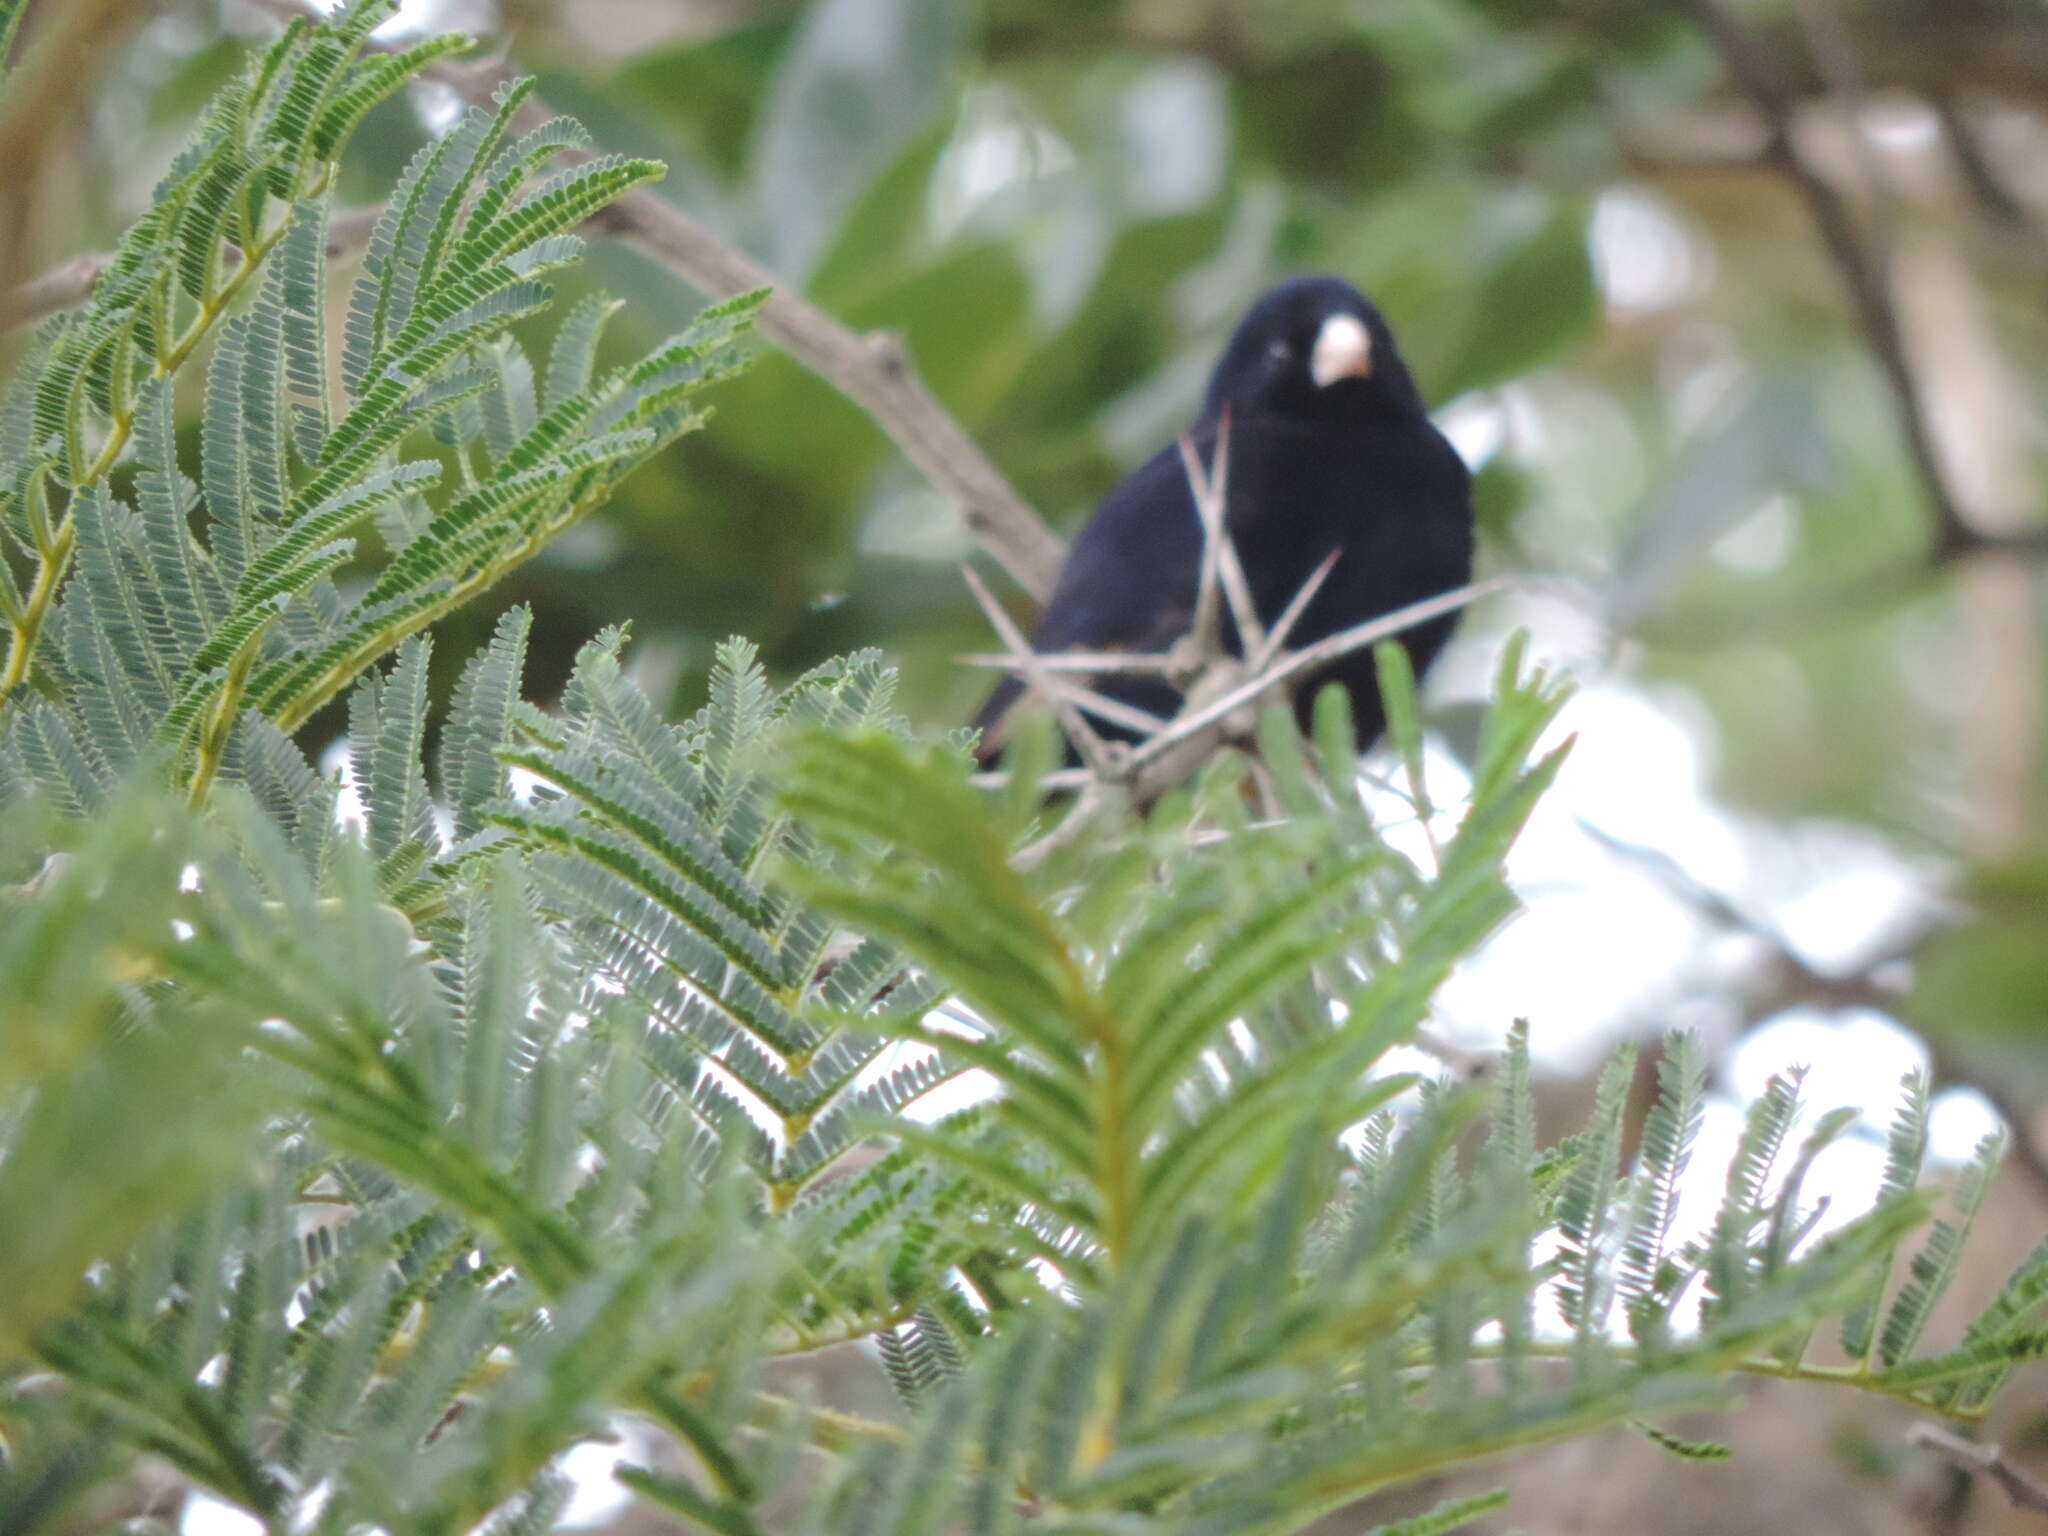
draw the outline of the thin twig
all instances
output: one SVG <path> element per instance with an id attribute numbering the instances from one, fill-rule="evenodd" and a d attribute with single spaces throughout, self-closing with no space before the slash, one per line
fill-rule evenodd
<path id="1" fill-rule="evenodd" d="M 1028 686 L 1050 704 L 1074 747 L 1092 772 L 1106 779 L 1119 777 L 1124 770 L 1122 749 L 1113 751 L 1078 709 L 1063 684 L 1038 666 L 1037 658 L 1024 634 L 996 600 L 970 564 L 964 561 L 960 565 L 961 574 L 992 625 L 1014 653 Z"/>
<path id="2" fill-rule="evenodd" d="M 1035 781 L 1038 788 L 1048 793 L 1059 793 L 1084 790 L 1091 785 L 1099 782 L 1094 774 L 1086 768 L 1063 768 L 1049 771 L 1037 777 Z M 983 769 L 972 776 L 972 781 L 980 787 L 992 789 L 1007 788 L 1014 778 L 1009 769 Z"/>
<path id="3" fill-rule="evenodd" d="M 1021 869 L 1039 867 L 1053 852 L 1074 842 L 1090 823 L 1108 796 L 1103 781 L 1091 774 L 1071 807 L 1058 823 L 1033 842 L 1018 851 L 1012 858 L 1012 864 Z"/>
<path id="4" fill-rule="evenodd" d="M 1228 603 L 1242 650 L 1248 653 L 1262 642 L 1263 630 L 1244 570 L 1227 526 L 1227 508 L 1231 417 L 1227 407 L 1220 415 L 1213 458 L 1205 473 L 1191 439 L 1184 433 L 1177 441 L 1204 539 L 1203 560 L 1197 598 L 1197 623 L 1192 629 L 1198 664 L 1206 664 L 1222 653 L 1217 629 L 1218 589 Z"/>
<path id="5" fill-rule="evenodd" d="M 0 294 L 0 332 L 35 323 L 50 314 L 84 302 L 90 295 L 112 260 L 112 252 L 92 252 L 79 255 Z"/>
<path id="6" fill-rule="evenodd" d="M 1999 1446 L 1970 1441 L 1943 1426 L 1930 1421 L 1922 1421 L 1909 1427 L 1905 1436 L 1908 1443 L 1930 1449 L 1964 1469 L 1985 1475 L 1997 1484 L 2015 1508 L 2048 1513 L 2048 1486 L 2014 1464 Z"/>
<path id="7" fill-rule="evenodd" d="M 1049 677 L 1049 682 L 1084 712 L 1114 724 L 1148 735 L 1169 723 L 1164 717 L 1080 684 Z M 1054 657 L 1032 651 L 1009 653 L 988 659 L 1008 672 L 1019 673 L 1035 667 L 1051 674 L 1080 670 L 1072 667 L 1053 668 L 1046 665 Z"/>
<path id="8" fill-rule="evenodd" d="M 1262 643 L 1251 656 L 1250 669 L 1256 673 L 1271 665 L 1284 649 L 1287 640 L 1341 557 L 1343 552 L 1341 547 L 1333 549 L 1315 569 L 1287 605 Z"/>
<path id="9" fill-rule="evenodd" d="M 1130 765 L 1134 770 L 1164 754 L 1167 750 L 1307 671 L 1388 639 L 1428 620 L 1461 610 L 1478 599 L 1512 585 L 1512 578 L 1498 577 L 1474 583 L 1410 605 L 1328 637 L 1298 651 L 1198 708 L 1181 715 L 1166 729 L 1132 751 Z"/>
<path id="10" fill-rule="evenodd" d="M 1064 545 L 921 382 L 901 337 L 888 332 L 857 334 L 792 290 L 776 274 L 656 192 L 644 187 L 630 191 L 592 220 L 592 226 L 624 240 L 715 301 L 764 288 L 774 291 L 755 319 L 758 332 L 867 412 L 929 482 L 960 505 L 967 525 L 984 549 L 1032 596 L 1042 601 L 1049 592 L 1065 555 Z M 502 60 L 473 64 L 443 59 L 428 68 L 426 77 L 451 87 L 468 102 L 483 105 L 515 74 Z M 279 20 L 323 19 L 324 13 L 308 0 L 250 0 Z M 531 96 L 518 115 L 523 130 L 555 114 L 537 96 Z M 564 156 L 566 164 L 588 157 Z"/>
<path id="11" fill-rule="evenodd" d="M 1196 666 L 1207 664 L 1222 652 L 1220 622 L 1220 564 L 1223 541 L 1221 511 L 1212 517 L 1208 477 L 1189 436 L 1183 432 L 1176 441 L 1203 537 L 1195 604 L 1187 635 Z M 1216 457 L 1220 460 L 1225 448 L 1220 431 Z"/>
<path id="12" fill-rule="evenodd" d="M 1061 651 L 1036 654 L 1037 664 L 1050 672 L 1115 673 L 1158 675 L 1174 670 L 1177 664 L 1168 654 L 1148 652 Z M 1010 653 L 975 652 L 956 655 L 954 661 L 961 665 L 1015 672 L 1019 664 L 1017 656 Z"/>

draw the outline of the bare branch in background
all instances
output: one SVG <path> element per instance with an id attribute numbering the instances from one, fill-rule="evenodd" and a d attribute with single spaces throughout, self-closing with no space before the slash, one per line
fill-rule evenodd
<path id="1" fill-rule="evenodd" d="M 14 66 L 7 74 L 7 88 L 0 101 L 0 249 L 0 292 L 12 287 L 38 263 L 37 232 L 46 194 L 65 181 L 68 134 L 105 62 L 117 54 L 120 41 L 155 8 L 146 0 L 64 0 L 30 6 Z"/>
<path id="2" fill-rule="evenodd" d="M 1988 1476 L 2004 1492 L 2013 1507 L 2048 1514 L 2048 1486 L 2014 1464 L 1998 1446 L 1973 1442 L 1940 1424 L 1924 1421 L 1910 1426 L 1905 1437 L 1908 1443 L 1930 1449 L 1964 1470 Z"/>
<path id="3" fill-rule="evenodd" d="M 773 273 L 657 193 L 642 189 L 630 192 L 601 217 L 607 228 L 716 299 L 766 286 L 776 290 L 757 318 L 757 329 L 796 360 L 865 410 L 933 485 L 960 503 L 967 525 L 985 549 L 1035 599 L 1048 595 L 1065 555 L 1064 545 L 922 383 L 901 337 L 884 331 L 860 336 L 780 282 Z"/>
<path id="4" fill-rule="evenodd" d="M 714 300 L 768 287 L 774 294 L 756 317 L 758 331 L 869 414 L 927 480 L 960 504 L 967 525 L 986 552 L 1037 600 L 1048 595 L 1065 554 L 1064 545 L 922 383 L 901 337 L 883 332 L 860 335 L 799 295 L 777 275 L 709 227 L 650 189 L 630 191 L 593 223 L 640 250 Z M 426 73 L 473 103 L 485 103 L 515 72 L 500 61 L 473 63 L 442 61 Z M 283 21 L 324 15 L 307 0 L 251 0 L 261 9 Z M 554 114 L 537 97 L 529 97 L 520 117 L 526 127 Z"/>
<path id="5" fill-rule="evenodd" d="M 1788 182 L 1804 204 L 1851 300 L 1852 307 L 1889 387 L 1905 441 L 1936 526 L 1931 556 L 1937 563 L 1979 552 L 2043 553 L 2048 550 L 2048 536 L 2035 529 L 2010 534 L 1983 530 L 1963 511 L 1942 462 L 1903 333 L 1889 275 L 1841 194 L 1805 157 L 1795 139 L 1795 98 L 1771 52 L 1722 0 L 1680 0 L 1718 50 L 1731 79 L 1761 119 L 1765 133 L 1762 157 Z"/>
<path id="6" fill-rule="evenodd" d="M 83 253 L 0 294 L 0 332 L 32 324 L 55 312 L 83 303 L 91 294 L 113 258 L 111 252 Z"/>

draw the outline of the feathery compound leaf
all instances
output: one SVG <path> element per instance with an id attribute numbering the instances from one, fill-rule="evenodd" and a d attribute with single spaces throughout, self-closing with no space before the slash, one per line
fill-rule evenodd
<path id="1" fill-rule="evenodd" d="M 344 380 L 351 395 L 359 400 L 376 359 L 407 323 L 419 284 L 432 276 L 430 254 L 464 206 L 470 179 L 476 174 L 478 158 L 518 103 L 502 97 L 497 118 L 473 107 L 450 134 L 423 147 L 409 163 L 372 235 L 361 276 L 352 295 L 344 345 Z"/>
<path id="2" fill-rule="evenodd" d="M 1806 1069 L 1797 1068 L 1769 1079 L 1764 1094 L 1750 1105 L 1741 1139 L 1728 1167 L 1723 1199 L 1708 1239 L 1702 1264 L 1709 1294 L 1704 1308 L 1707 1314 L 1741 1299 L 1754 1281 L 1750 1237 L 1763 1215 L 1761 1201 L 1772 1167 L 1801 1105 L 1799 1095 Z"/>
<path id="3" fill-rule="evenodd" d="M 284 311 L 275 293 L 265 292 L 243 316 L 243 355 L 239 378 L 240 416 L 248 506 L 244 525 L 252 537 L 245 556 L 252 558 L 267 545 L 291 498 L 291 479 L 288 467 L 284 387 Z"/>
<path id="4" fill-rule="evenodd" d="M 1657 1446 L 1681 1460 L 1695 1462 L 1719 1462 L 1731 1459 L 1733 1452 L 1726 1444 L 1715 1441 L 1686 1440 L 1670 1434 L 1644 1422 L 1636 1421 L 1631 1426 Z"/>
<path id="5" fill-rule="evenodd" d="M 226 422 L 219 390 L 210 394 L 208 415 L 214 427 L 239 427 L 233 447 L 221 445 L 204 481 L 222 491 L 214 518 L 245 535 L 214 551 L 231 574 L 253 550 L 261 520 L 283 505 L 287 490 L 283 410 L 287 348 L 307 447 L 318 434 L 317 404 L 325 370 L 318 363 L 319 290 L 324 243 L 317 192 L 324 191 L 330 168 L 306 157 L 305 130 L 337 71 L 353 58 L 367 36 L 367 8 L 357 4 L 324 26 L 295 26 L 208 106 L 192 143 L 176 157 L 151 209 L 128 230 L 87 304 L 51 329 L 28 389 L 30 440 L 56 446 L 68 485 L 80 491 L 114 473 L 138 424 L 137 387 L 172 384 L 242 289 L 257 279 L 280 246 L 285 252 L 257 304 L 236 320 L 219 379 L 235 386 L 234 422 Z M 9 687 L 20 680 L 66 573 L 73 531 L 68 509 L 32 550 L 40 568 L 28 600 L 15 606 Z M 283 218 L 270 218 L 272 199 L 287 204 Z"/>
<path id="6" fill-rule="evenodd" d="M 239 318 L 224 326 L 207 372 L 201 434 L 201 474 L 206 506 L 209 546 L 224 576 L 233 581 L 260 549 L 261 539 L 252 489 L 248 446 L 243 434 L 243 377 L 247 362 L 247 324 Z"/>
<path id="7" fill-rule="evenodd" d="M 2048 1241 L 2041 1243 L 2016 1268 L 1996 1298 L 1982 1310 L 1965 1331 L 1962 1347 L 2014 1338 L 2030 1331 L 2026 1325 L 2037 1319 L 2044 1305 L 2048 1305 Z M 1981 1407 L 2003 1380 L 2006 1373 L 1998 1370 L 1962 1387 L 1957 1394 L 1955 1408 L 1966 1411 Z"/>
<path id="8" fill-rule="evenodd" d="M 408 841 L 434 842 L 432 806 L 419 762 L 426 722 L 428 641 L 419 637 L 401 646 L 397 664 L 389 676 L 367 675 L 350 700 L 350 735 L 354 785 L 364 804 L 368 845 L 379 858 L 388 856 Z"/>
<path id="9" fill-rule="evenodd" d="M 1925 1074 L 1916 1068 L 1901 1079 L 1901 1102 L 1887 1138 L 1887 1154 L 1879 1192 L 1880 1201 L 1899 1200 L 1917 1188 L 1927 1146 L 1929 1111 L 1928 1083 Z M 1841 1322 L 1841 1347 L 1853 1358 L 1870 1360 L 1878 1342 L 1876 1319 L 1890 1277 L 1893 1255 L 1887 1254 L 1874 1272 L 1866 1293 L 1848 1309 Z"/>
<path id="10" fill-rule="evenodd" d="M 1908 1358 L 1935 1306 L 1954 1279 L 1964 1243 L 1984 1199 L 2003 1152 L 2004 1132 L 1996 1131 L 1984 1136 L 1950 1194 L 1949 1209 L 1954 1217 L 1938 1216 L 1911 1262 L 1906 1277 L 1886 1317 L 1878 1342 L 1878 1359 L 1888 1368 Z"/>
<path id="11" fill-rule="evenodd" d="M 439 60 L 470 48 L 470 40 L 456 33 L 430 37 L 401 50 L 356 61 L 342 77 L 320 111 L 309 140 L 309 148 L 315 159 L 331 160 L 371 110 L 401 90 L 406 83 Z"/>
<path id="12" fill-rule="evenodd" d="M 225 139 L 215 144 L 203 168 L 178 208 L 169 231 L 179 285 L 188 297 L 202 301 L 213 299 L 219 284 L 223 244 L 230 236 L 230 227 L 249 188 L 270 175 L 272 163 L 268 157 L 250 158 L 239 144 Z"/>
<path id="13" fill-rule="evenodd" d="M 330 413 L 327 355 L 327 324 L 324 309 L 328 223 L 326 202 L 307 200 L 294 207 L 289 225 L 274 254 L 266 285 L 282 312 L 287 409 L 293 424 L 293 440 L 301 461 L 311 464 L 318 459 L 328 428 Z"/>
<path id="14" fill-rule="evenodd" d="M 1643 1343 L 1665 1321 L 1657 1293 L 1679 1187 L 1703 1118 L 1704 1064 L 1696 1037 L 1686 1031 L 1670 1037 L 1659 1068 L 1659 1097 L 1645 1123 L 1619 1249 L 1617 1281 L 1633 1336 Z"/>
<path id="15" fill-rule="evenodd" d="M 501 460 L 537 425 L 539 410 L 532 362 L 513 338 L 501 338 L 488 350 L 490 383 L 478 400 L 488 449 L 494 460 Z"/>
<path id="16" fill-rule="evenodd" d="M 586 296 L 567 312 L 556 332 L 546 371 L 543 405 L 551 411 L 589 388 L 602 329 L 620 305 L 602 293 Z"/>
<path id="17" fill-rule="evenodd" d="M 1604 1331 L 1608 1309 L 1613 1299 L 1606 1257 L 1613 1214 L 1620 1191 L 1618 1161 L 1626 1095 L 1635 1064 L 1634 1050 L 1624 1047 L 1603 1070 L 1596 1091 L 1592 1121 L 1579 1146 L 1558 1201 L 1556 1213 L 1562 1253 L 1557 1297 L 1564 1320 L 1577 1332 L 1583 1358 Z"/>
<path id="18" fill-rule="evenodd" d="M 487 184 L 477 196 L 464 225 L 468 232 L 482 231 L 498 219 L 521 191 L 528 177 L 547 161 L 567 150 L 587 150 L 591 142 L 580 124 L 569 118 L 554 118 L 540 125 L 497 154 L 490 164 Z M 473 258 L 478 254 L 467 234 L 456 255 Z"/>
<path id="19" fill-rule="evenodd" d="M 151 381 L 138 400 L 136 440 L 136 497 L 153 580 L 166 625 L 164 665 L 171 665 L 171 655 L 191 656 L 202 647 L 225 605 L 213 561 L 194 539 L 189 518 L 196 501 L 196 489 L 180 470 L 170 391 L 166 381 Z"/>
<path id="20" fill-rule="evenodd" d="M 1400 1521 L 1374 1526 L 1365 1536 L 1443 1536 L 1468 1524 L 1481 1515 L 1506 1506 L 1509 1500 L 1509 1491 L 1503 1488 L 1476 1495 L 1443 1502 L 1424 1514 Z"/>
<path id="21" fill-rule="evenodd" d="M 882 1332 L 877 1340 L 882 1363 L 892 1384 L 908 1407 L 918 1408 L 930 1395 L 962 1369 L 961 1353 L 945 1323 L 931 1307 L 921 1307 L 904 1323 Z"/>
<path id="22" fill-rule="evenodd" d="M 612 203 L 632 187 L 662 177 L 666 168 L 659 162 L 606 154 L 542 182 L 525 201 L 507 210 L 487 225 L 466 235 L 459 253 L 462 260 L 494 260 L 503 258 L 547 236 L 570 230 Z"/>
<path id="23" fill-rule="evenodd" d="M 1385 641 L 1374 647 L 1373 658 L 1387 724 L 1387 735 L 1401 757 L 1416 815 L 1426 821 L 1433 813 L 1425 782 L 1424 748 L 1413 666 L 1406 650 L 1398 641 Z"/>
<path id="24" fill-rule="evenodd" d="M 454 837 L 459 844 L 482 829 L 481 808 L 504 792 L 507 771 L 496 755 L 509 738 L 523 672 L 527 642 L 532 627 L 532 611 L 524 606 L 508 610 L 500 619 L 490 643 L 470 660 L 458 681 L 442 739 L 439 765 L 442 790 L 454 812 Z"/>
<path id="25" fill-rule="evenodd" d="M 440 578 L 450 578 L 514 555 L 530 536 L 530 531 L 576 492 L 576 473 L 600 464 L 642 457 L 654 442 L 645 432 L 606 433 L 568 446 L 550 461 L 529 470 L 498 474 L 445 510 L 388 566 L 363 600 L 370 605 L 405 596 Z"/>
<path id="26" fill-rule="evenodd" d="M 355 25 L 368 7 L 357 5 L 345 9 L 330 25 L 315 28 L 291 69 L 280 74 L 276 88 L 266 105 L 268 118 L 264 134 L 272 167 L 267 184 L 272 195 L 285 200 L 293 195 L 314 134 L 314 128 L 337 78 L 353 52 L 367 36 L 367 28 L 355 36 Z"/>
<path id="27" fill-rule="evenodd" d="M 818 877 L 802 881 L 821 904 L 897 941 L 942 973 L 979 1012 L 1003 1023 L 1055 1062 L 1080 1067 L 1079 1041 L 1089 1009 L 1074 961 L 1057 929 L 1030 896 L 965 780 L 965 764 L 927 749 L 914 756 L 900 743 L 875 731 L 837 739 L 816 731 L 799 742 L 784 802 L 857 867 L 866 880 L 859 885 Z M 908 832 L 898 847 L 926 862 L 937 880 L 882 860 L 880 840 Z"/>
<path id="28" fill-rule="evenodd" d="M 362 522 L 384 505 L 437 483 L 443 474 L 440 464 L 421 461 L 402 464 L 370 475 L 314 506 L 296 504 L 277 540 L 243 568 L 234 596 L 238 606 L 260 601 L 280 577 L 340 535 Z M 203 651 L 193 658 L 194 667 L 208 667 L 225 658 L 216 652 Z"/>

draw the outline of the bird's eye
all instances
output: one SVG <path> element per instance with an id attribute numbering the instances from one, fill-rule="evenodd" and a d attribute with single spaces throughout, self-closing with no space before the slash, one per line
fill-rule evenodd
<path id="1" fill-rule="evenodd" d="M 1266 354 L 1270 360 L 1283 362 L 1289 360 L 1293 355 L 1293 345 L 1284 338 L 1277 338 L 1267 343 Z"/>

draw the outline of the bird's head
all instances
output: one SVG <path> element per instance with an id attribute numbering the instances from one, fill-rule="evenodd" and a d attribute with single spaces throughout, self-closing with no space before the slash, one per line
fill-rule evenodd
<path id="1" fill-rule="evenodd" d="M 1239 325 L 1212 374 L 1203 411 L 1209 417 L 1227 406 L 1235 413 L 1263 412 L 1315 419 L 1355 418 L 1379 411 L 1421 412 L 1424 406 L 1380 312 L 1350 284 L 1333 277 L 1307 277 L 1283 283 L 1259 298 Z"/>

